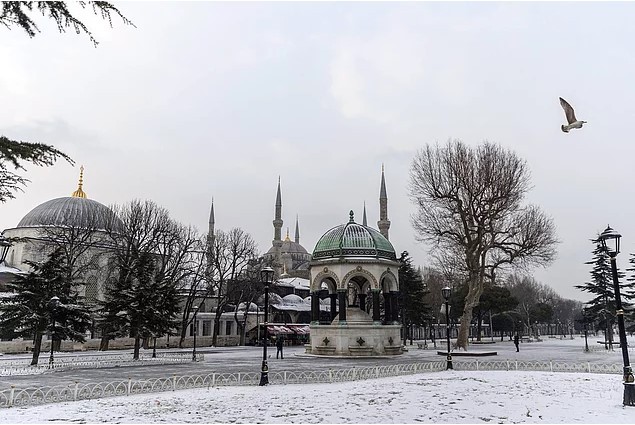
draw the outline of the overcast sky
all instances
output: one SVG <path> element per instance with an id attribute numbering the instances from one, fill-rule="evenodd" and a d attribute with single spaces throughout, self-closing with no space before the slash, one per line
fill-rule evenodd
<path id="1" fill-rule="evenodd" d="M 427 144 L 458 138 L 474 146 L 488 139 L 511 149 L 528 162 L 534 187 L 528 197 L 554 219 L 560 241 L 558 259 L 548 268 L 535 270 L 535 277 L 569 299 L 589 299 L 572 286 L 588 280 L 593 238 L 609 224 L 623 234 L 623 253 L 617 263 L 625 269 L 630 252 L 635 252 L 634 185 L 632 125 L 635 119 L 635 55 L 633 51 L 635 7 L 634 3 L 276 3 L 146 2 L 117 4 L 136 29 L 113 19 L 114 28 L 85 12 L 81 14 L 100 42 L 96 49 L 85 35 L 58 34 L 53 23 L 40 19 L 42 33 L 31 39 L 22 30 L 0 27 L 0 133 L 10 138 L 53 144 L 76 160 L 75 168 L 63 162 L 44 169 L 29 168 L 25 176 L 32 180 L 26 191 L 0 207 L 0 229 L 11 228 L 32 208 L 50 199 L 70 195 L 76 188 L 80 165 L 85 165 L 85 191 L 88 197 L 107 205 L 148 198 L 167 208 L 175 219 L 206 231 L 210 202 L 214 196 L 217 228 L 242 227 L 254 236 L 263 252 L 271 246 L 276 183 L 281 176 L 284 231 L 289 227 L 293 238 L 295 215 L 299 214 L 302 245 L 310 252 L 327 229 L 347 221 L 350 208 L 361 223 L 362 205 L 366 201 L 369 223 L 376 228 L 381 164 L 385 164 L 391 240 L 397 252 L 408 250 L 419 265 L 428 265 L 428 247 L 416 242 L 409 220 L 414 209 L 407 195 L 408 171 L 415 152 Z M 588 125 L 565 135 L 559 128 L 566 121 L 557 97 L 566 98 Z"/>

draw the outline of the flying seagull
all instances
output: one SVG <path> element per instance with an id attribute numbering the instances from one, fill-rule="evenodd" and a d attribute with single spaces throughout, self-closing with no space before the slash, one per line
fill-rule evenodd
<path id="1" fill-rule="evenodd" d="M 568 122 L 568 125 L 561 125 L 561 130 L 567 134 L 571 129 L 577 129 L 582 128 L 586 121 L 577 120 L 575 116 L 574 110 L 571 106 L 567 101 L 560 97 L 560 103 L 565 112 L 566 118 Z"/>

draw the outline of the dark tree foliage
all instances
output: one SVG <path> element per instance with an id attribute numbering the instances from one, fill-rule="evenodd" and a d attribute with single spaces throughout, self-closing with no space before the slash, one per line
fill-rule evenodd
<path id="1" fill-rule="evenodd" d="M 1 1 L 0 19 L 0 23 L 11 30 L 12 25 L 22 28 L 32 39 L 40 30 L 29 14 L 35 11 L 41 13 L 43 16 L 54 20 L 60 32 L 65 32 L 67 28 L 72 28 L 77 34 L 86 33 L 96 47 L 98 43 L 84 23 L 74 16 L 68 8 L 68 2 L 52 1 Z M 83 9 L 90 5 L 94 14 L 99 16 L 103 19 L 107 21 L 112 28 L 112 15 L 119 16 L 124 23 L 134 27 L 134 24 L 129 20 L 111 3 L 102 1 L 76 2 Z"/>
<path id="2" fill-rule="evenodd" d="M 33 338 L 34 343 L 32 365 L 37 365 L 41 347 L 42 338 L 46 331 L 52 332 L 55 341 L 70 340 L 81 342 L 85 341 L 85 333 L 91 323 L 90 315 L 87 308 L 79 302 L 78 295 L 68 279 L 68 267 L 60 250 L 55 250 L 48 260 L 43 263 L 24 261 L 33 269 L 29 273 L 16 276 L 15 280 L 7 285 L 9 291 L 13 292 L 12 296 L 6 299 L 0 314 L 0 325 L 3 334 L 12 337 Z M 55 310 L 51 310 L 49 303 L 53 296 L 59 297 L 60 303 Z"/>
<path id="3" fill-rule="evenodd" d="M 51 166 L 60 158 L 64 159 L 71 164 L 74 163 L 72 159 L 62 152 L 51 146 L 40 143 L 34 143 L 11 140 L 4 136 L 0 136 L 0 202 L 3 203 L 9 199 L 13 199 L 15 192 L 20 191 L 30 181 L 14 172 L 20 170 L 25 170 L 26 163 L 30 163 L 37 166 Z"/>
<path id="4" fill-rule="evenodd" d="M 412 325 L 418 326 L 422 326 L 427 323 L 432 319 L 432 314 L 430 306 L 426 303 L 425 298 L 428 293 L 423 281 L 421 274 L 413 267 L 408 251 L 403 251 L 399 260 L 401 264 L 398 271 L 399 276 L 400 298 L 399 302 L 402 312 L 402 322 L 405 329 L 404 336 L 404 342 Z"/>
<path id="5" fill-rule="evenodd" d="M 626 271 L 630 272 L 631 276 L 627 280 L 628 283 L 625 289 L 632 297 L 628 299 L 635 299 L 635 254 L 630 254 L 629 262 L 630 266 Z M 622 302 L 623 306 L 626 329 L 629 332 L 635 332 L 635 307 L 631 304 L 627 306 Z"/>
<path id="6" fill-rule="evenodd" d="M 611 330 L 616 319 L 616 314 L 615 295 L 610 260 L 609 256 L 599 243 L 597 244 L 593 252 L 593 260 L 585 263 L 593 266 L 591 273 L 591 280 L 575 287 L 585 292 L 592 294 L 593 298 L 586 303 L 586 314 L 588 319 L 597 322 L 599 327 L 606 330 L 606 334 L 610 343 L 612 340 Z M 628 302 L 635 297 L 633 293 L 633 284 L 628 284 L 620 283 L 620 289 L 623 310 L 627 311 L 631 309 L 631 303 Z M 618 280 L 624 279 L 624 273 L 618 270 Z"/>

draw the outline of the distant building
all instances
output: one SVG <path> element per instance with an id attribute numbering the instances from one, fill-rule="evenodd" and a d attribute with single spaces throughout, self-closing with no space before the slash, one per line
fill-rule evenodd
<path id="1" fill-rule="evenodd" d="M 279 179 L 275 207 L 275 214 L 273 222 L 274 232 L 274 238 L 272 242 L 272 246 L 264 256 L 266 260 L 272 261 L 277 276 L 281 276 L 300 277 L 305 279 L 309 278 L 308 266 L 311 259 L 311 255 L 307 251 L 300 243 L 300 234 L 298 217 L 296 215 L 295 231 L 294 240 L 290 240 L 288 228 L 284 241 L 281 237 L 283 224 L 282 215 L 282 203 L 280 181 Z"/>

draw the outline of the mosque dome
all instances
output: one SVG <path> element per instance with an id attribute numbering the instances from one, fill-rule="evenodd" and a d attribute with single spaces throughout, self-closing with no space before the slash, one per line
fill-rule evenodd
<path id="1" fill-rule="evenodd" d="M 285 296 L 282 299 L 285 304 L 301 304 L 305 301 L 299 296 L 294 294 L 289 294 Z"/>
<path id="2" fill-rule="evenodd" d="M 393 245 L 380 232 L 372 228 L 354 222 L 353 210 L 351 211 L 349 223 L 337 226 L 327 231 L 318 241 L 312 255 L 314 260 L 329 258 L 354 257 L 363 257 L 384 258 L 392 260 L 396 260 L 396 255 Z"/>
<path id="3" fill-rule="evenodd" d="M 303 246 L 296 242 L 289 239 L 289 236 L 287 232 L 287 238 L 282 242 L 281 252 L 285 253 L 294 254 L 301 254 L 308 255 L 307 250 Z M 266 254 L 275 254 L 275 247 L 271 247 Z"/>
<path id="4" fill-rule="evenodd" d="M 114 219 L 115 226 L 120 227 L 122 223 L 109 208 L 98 202 L 87 198 L 82 189 L 83 179 L 83 166 L 80 172 L 79 186 L 77 190 L 73 192 L 72 196 L 53 199 L 45 202 L 35 207 L 21 219 L 17 226 L 19 228 L 53 226 L 60 227 L 71 226 L 91 229 L 104 230 L 111 226 Z"/>

